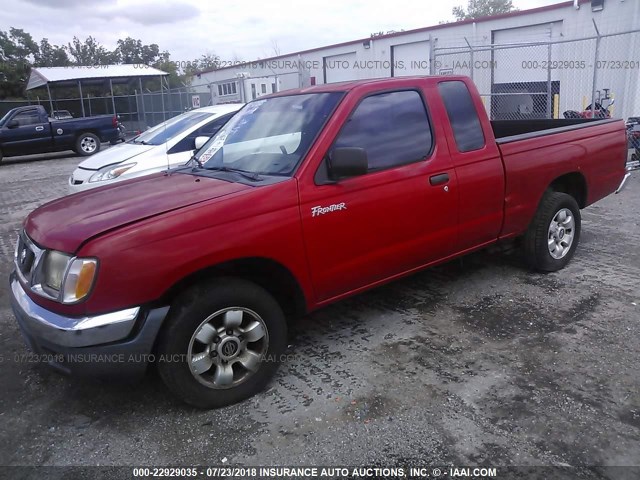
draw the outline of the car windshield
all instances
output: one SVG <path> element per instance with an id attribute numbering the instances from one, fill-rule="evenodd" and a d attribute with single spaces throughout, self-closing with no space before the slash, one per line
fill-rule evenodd
<path id="1" fill-rule="evenodd" d="M 195 157 L 205 169 L 216 170 L 236 170 L 255 174 L 291 176 L 325 122 L 343 95 L 339 92 L 276 97 L 251 102 L 237 114 L 197 152 Z"/>
<path id="2" fill-rule="evenodd" d="M 11 111 L 8 111 L 0 120 L 0 126 L 3 126 L 5 124 L 11 113 Z"/>
<path id="3" fill-rule="evenodd" d="M 138 143 L 148 145 L 159 145 L 163 144 L 193 127 L 213 114 L 202 112 L 187 112 L 164 122 L 144 132 L 132 140 L 133 143 Z"/>

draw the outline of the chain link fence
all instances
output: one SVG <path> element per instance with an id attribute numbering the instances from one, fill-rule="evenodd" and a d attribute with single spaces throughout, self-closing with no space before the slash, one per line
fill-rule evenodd
<path id="1" fill-rule="evenodd" d="M 51 116 L 51 104 L 54 111 L 65 110 L 76 118 L 107 114 L 111 115 L 115 114 L 119 116 L 128 134 L 134 134 L 156 125 L 172 117 L 194 108 L 198 108 L 212 104 L 211 94 L 207 92 L 195 92 L 189 87 L 182 87 L 153 92 L 152 91 L 138 92 L 126 95 L 104 96 L 97 96 L 87 95 L 82 98 L 78 97 L 66 98 L 55 98 L 50 101 L 46 96 L 42 98 L 37 96 L 26 100 L 6 100 L 0 101 L 0 117 L 13 108 L 31 105 L 42 105 Z"/>
<path id="2" fill-rule="evenodd" d="M 433 54 L 434 68 L 432 74 L 456 74 L 470 76 L 477 86 L 488 114 L 494 120 L 561 118 L 584 114 L 592 104 L 596 104 L 595 116 L 604 114 L 597 108 L 613 103 L 609 110 L 612 117 L 626 118 L 640 113 L 639 77 L 640 73 L 640 59 L 636 55 L 640 46 L 640 30 L 606 35 L 600 35 L 594 22 L 596 35 L 590 38 L 501 44 L 474 45 L 468 42 L 464 45 L 451 47 L 435 47 Z"/>

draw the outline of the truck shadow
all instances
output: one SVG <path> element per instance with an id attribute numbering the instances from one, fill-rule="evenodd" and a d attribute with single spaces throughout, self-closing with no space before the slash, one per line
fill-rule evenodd
<path id="1" fill-rule="evenodd" d="M 352 318 L 349 312 L 357 311 L 406 313 L 411 311 L 428 312 L 433 313 L 439 306 L 454 290 L 463 288 L 468 281 L 484 282 L 493 279 L 497 282 L 509 277 L 521 277 L 530 275 L 519 249 L 514 246 L 482 250 L 446 263 L 432 267 L 328 306 L 301 319 L 293 324 L 292 335 L 308 330 L 311 323 L 315 323 L 325 316 L 343 315 Z"/>
<path id="2" fill-rule="evenodd" d="M 5 165 L 19 164 L 36 162 L 45 161 L 65 159 L 74 157 L 79 159 L 84 157 L 81 156 L 72 151 L 62 151 L 64 152 L 59 152 L 43 154 L 38 154 L 18 156 L 6 157 L 0 162 L 0 166 Z"/>
<path id="3" fill-rule="evenodd" d="M 18 156 L 4 157 L 0 162 L 0 166 L 5 165 L 17 164 L 35 162 L 76 158 L 80 161 L 81 160 L 88 157 L 81 156 L 72 150 L 66 150 L 68 151 L 55 152 L 40 154 L 22 155 Z M 103 151 L 112 146 L 110 143 L 102 143 L 100 151 Z"/>

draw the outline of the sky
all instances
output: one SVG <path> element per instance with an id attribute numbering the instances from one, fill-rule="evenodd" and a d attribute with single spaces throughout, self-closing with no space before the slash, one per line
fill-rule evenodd
<path id="1" fill-rule="evenodd" d="M 130 36 L 146 44 L 157 43 L 161 50 L 169 51 L 173 61 L 188 61 L 211 52 L 226 61 L 262 58 L 368 37 L 374 32 L 408 30 L 437 24 L 441 21 L 453 21 L 452 8 L 459 5 L 466 6 L 467 0 L 324 0 L 320 2 L 300 2 L 281 0 L 170 0 L 1 0 L 0 30 L 8 31 L 10 27 L 21 28 L 28 32 L 38 41 L 45 36 L 53 44 L 66 44 L 75 36 L 83 39 L 90 35 L 111 50 L 115 47 L 118 39 Z M 514 5 L 521 10 L 557 3 L 561 0 L 513 0 Z"/>

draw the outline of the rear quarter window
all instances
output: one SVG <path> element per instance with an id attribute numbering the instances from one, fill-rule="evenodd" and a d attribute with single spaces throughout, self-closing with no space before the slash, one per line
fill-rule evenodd
<path id="1" fill-rule="evenodd" d="M 484 134 L 480 122 L 478 114 L 471 95 L 465 83 L 461 81 L 445 81 L 438 84 L 439 91 L 444 103 L 453 132 L 458 151 L 465 152 L 476 150 L 484 147 L 485 143 Z"/>

